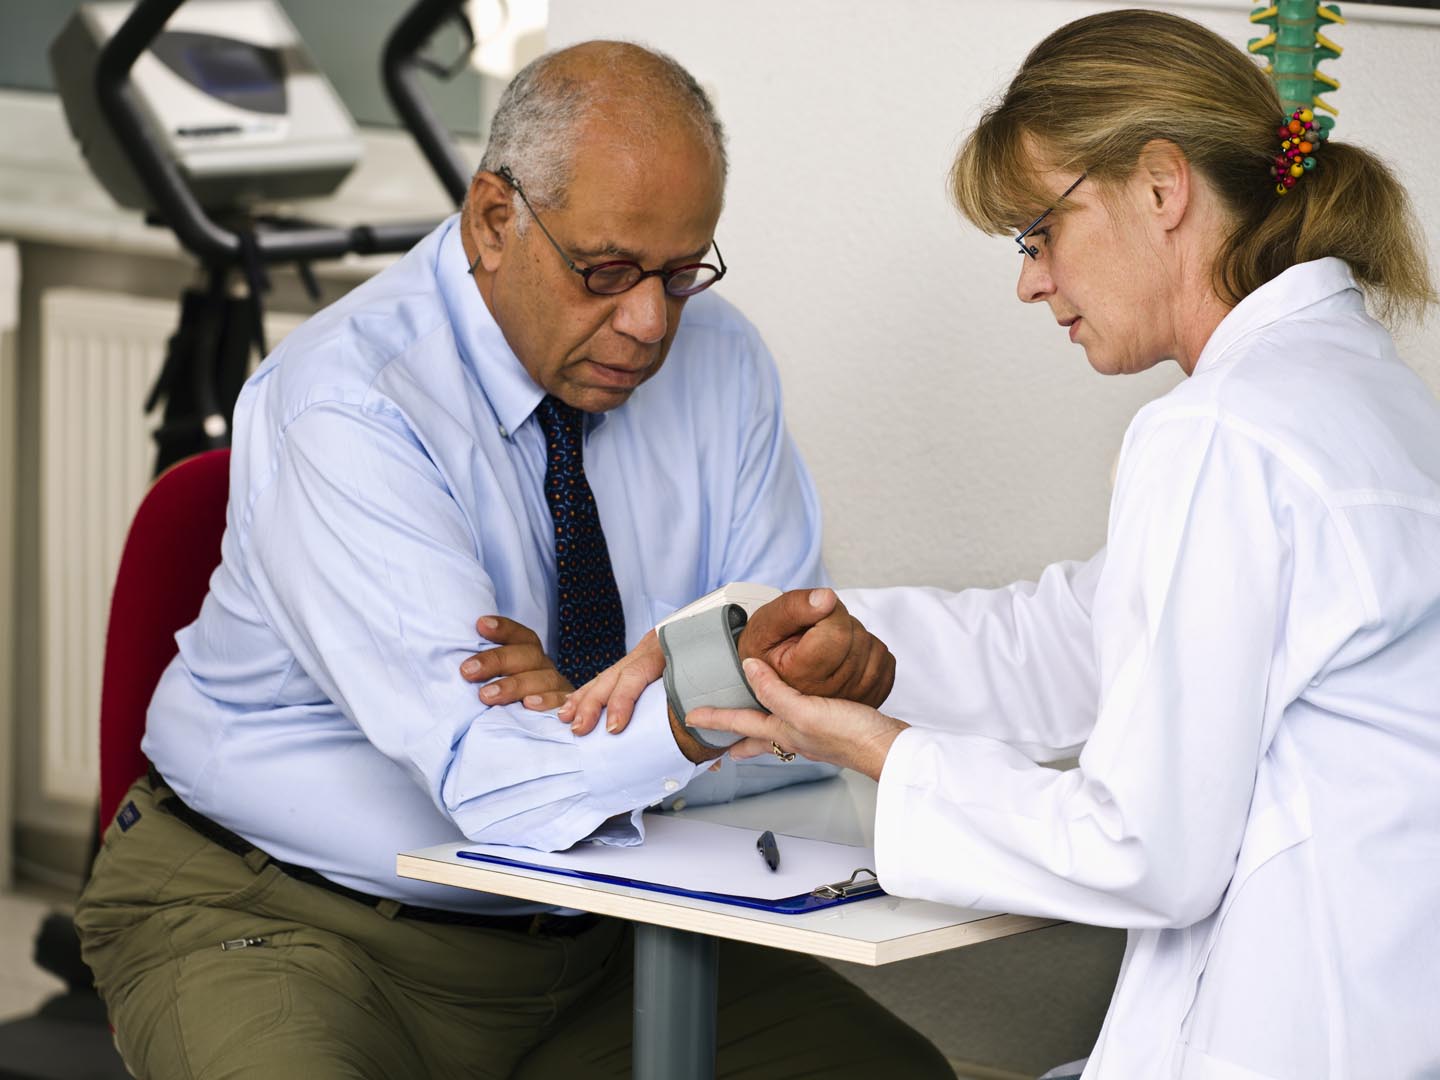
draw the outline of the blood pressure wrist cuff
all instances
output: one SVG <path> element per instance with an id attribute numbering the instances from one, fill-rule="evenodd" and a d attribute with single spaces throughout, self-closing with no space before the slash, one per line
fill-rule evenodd
<path id="1" fill-rule="evenodd" d="M 726 604 L 663 625 L 657 633 L 666 660 L 664 682 L 670 708 L 692 737 L 711 749 L 724 749 L 744 737 L 735 733 L 695 729 L 684 723 L 687 712 L 701 706 L 765 710 L 753 693 L 743 673 L 737 647 L 738 638 L 748 619 L 744 609 L 736 604 Z"/>

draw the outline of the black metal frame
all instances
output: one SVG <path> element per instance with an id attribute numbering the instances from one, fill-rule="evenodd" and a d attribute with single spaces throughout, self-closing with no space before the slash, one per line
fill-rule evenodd
<path id="1" fill-rule="evenodd" d="M 244 261 L 246 242 L 238 233 L 215 222 L 195 198 L 174 163 L 163 154 L 137 102 L 129 74 L 135 62 L 160 34 L 169 19 L 185 0 L 140 0 L 117 32 L 103 46 L 96 65 L 95 88 L 97 102 L 123 146 L 127 147 L 137 174 L 156 207 L 161 221 L 174 232 L 183 247 L 208 264 L 236 265 Z M 351 253 L 403 252 L 433 227 L 433 223 L 330 226 L 303 224 L 254 233 L 253 256 L 266 263 L 335 258 Z M 459 7 L 459 0 L 422 0 L 409 12 L 386 46 L 386 69 L 395 68 L 404 87 L 405 107 L 396 106 L 438 172 L 436 155 L 446 149 L 435 133 L 448 142 L 448 137 L 413 86 L 413 55 L 407 59 L 404 49 L 422 45 L 436 25 Z M 460 161 L 451 144 L 448 149 L 456 164 Z M 446 174 L 440 177 L 451 188 Z"/>
<path id="2" fill-rule="evenodd" d="M 417 0 L 393 30 L 383 48 L 382 75 L 387 95 L 399 118 L 415 139 L 431 167 L 457 206 L 463 203 L 469 187 L 471 170 L 466 165 L 449 133 L 419 90 L 418 70 L 428 67 L 420 58 L 420 51 L 444 22 L 456 18 L 463 20 L 462 0 Z"/>
<path id="3" fill-rule="evenodd" d="M 172 462 L 201 450 L 229 444 L 229 424 L 235 400 L 246 373 L 251 342 L 265 355 L 262 294 L 268 289 L 266 264 L 294 263 L 313 297 L 320 296 L 307 262 L 347 255 L 400 252 L 410 248 L 434 228 L 434 222 L 333 226 L 298 220 L 255 217 L 242 212 L 216 220 L 197 199 L 174 162 L 169 159 L 140 107 L 129 75 L 136 61 L 158 38 L 183 0 L 139 0 L 117 32 L 104 44 L 96 61 L 95 98 L 156 210 L 153 220 L 172 229 L 183 248 L 198 258 L 208 271 L 209 287 L 185 291 L 181 323 L 169 343 L 166 362 L 147 403 L 146 412 L 164 401 L 163 423 L 157 431 L 157 474 Z M 382 70 L 389 99 L 457 205 L 469 186 L 465 166 L 450 136 L 420 92 L 416 69 L 437 67 L 418 54 L 444 21 L 459 19 L 473 48 L 473 37 L 459 0 L 417 0 L 389 36 L 384 47 Z M 228 277 L 238 269 L 247 281 L 248 297 L 242 301 L 228 298 Z"/>

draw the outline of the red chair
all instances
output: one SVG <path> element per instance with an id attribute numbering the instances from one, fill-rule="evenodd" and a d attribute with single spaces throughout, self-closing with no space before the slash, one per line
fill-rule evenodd
<path id="1" fill-rule="evenodd" d="M 176 632 L 195 620 L 208 589 L 209 579 L 220 561 L 228 494 L 229 449 L 207 451 L 173 465 L 155 481 L 136 512 L 122 553 L 108 621 L 100 709 L 100 786 L 99 822 L 102 833 L 116 812 L 126 791 L 148 766 L 140 748 L 148 706 L 162 672 L 177 652 Z"/>

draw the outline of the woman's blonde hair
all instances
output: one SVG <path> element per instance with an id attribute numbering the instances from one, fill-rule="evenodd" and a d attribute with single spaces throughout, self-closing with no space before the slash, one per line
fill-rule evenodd
<path id="1" fill-rule="evenodd" d="M 1056 195 L 1039 187 L 1038 165 L 1087 175 L 1111 186 L 1130 178 L 1145 144 L 1156 139 L 1172 141 L 1208 180 L 1230 212 L 1235 226 L 1217 254 L 1213 280 L 1217 294 L 1231 305 L 1296 263 L 1332 256 L 1343 259 L 1372 294 L 1383 316 L 1420 316 L 1435 297 L 1426 258 L 1405 190 L 1378 157 L 1333 137 L 1316 156 L 1319 165 L 1282 198 L 1269 171 L 1278 152 L 1282 106 L 1273 87 L 1254 60 L 1210 30 L 1182 17 L 1154 11 L 1124 10 L 1084 17 L 1056 30 L 1031 51 L 998 104 L 988 109 L 961 149 L 952 168 L 952 192 L 959 210 L 988 233 L 1004 233 L 1036 216 Z"/>

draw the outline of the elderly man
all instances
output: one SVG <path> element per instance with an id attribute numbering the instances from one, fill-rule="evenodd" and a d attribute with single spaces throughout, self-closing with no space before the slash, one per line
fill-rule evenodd
<path id="1" fill-rule="evenodd" d="M 726 176 L 721 128 L 702 90 L 674 61 L 633 46 L 594 42 L 541 58 L 515 78 L 496 112 L 490 144 L 463 209 L 394 266 L 294 332 L 247 384 L 236 409 L 228 530 L 210 595 L 155 694 L 144 745 L 155 769 L 135 785 L 108 835 L 76 920 L 126 1062 L 139 1077 L 628 1076 L 631 938 L 624 924 L 394 877 L 396 850 L 468 838 L 555 849 L 586 838 L 621 844 L 642 839 L 639 810 L 684 788 L 699 772 L 713 799 L 767 786 L 782 769 L 743 776 L 669 720 L 662 698 L 642 703 L 626 732 L 578 739 L 548 711 L 562 691 L 616 659 L 661 615 L 730 579 L 809 585 L 822 582 L 816 497 L 783 425 L 775 369 L 755 330 L 713 293 L 686 303 L 725 273 L 715 238 Z M 844 980 L 808 958 L 728 944 L 721 948 L 720 1075 L 816 1077 L 880 1068 L 894 1076 L 950 1076 L 937 1051 Z M 875 704 L 890 687 L 889 656 L 823 591 L 792 593 L 757 623 L 745 646 L 816 686 L 838 675 L 805 670 L 807 634 L 853 634 L 852 669 L 838 680 Z M 477 646 L 471 627 L 500 646 L 465 662 L 481 693 L 455 670 Z"/>

